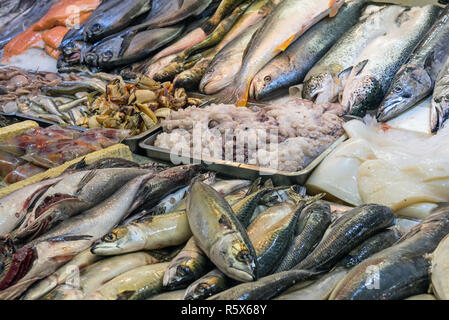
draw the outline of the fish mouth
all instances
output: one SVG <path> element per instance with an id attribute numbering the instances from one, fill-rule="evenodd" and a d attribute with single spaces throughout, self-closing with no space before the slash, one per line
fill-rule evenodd
<path id="1" fill-rule="evenodd" d="M 234 267 L 230 267 L 229 270 L 228 275 L 229 277 L 239 281 L 246 282 L 250 282 L 255 280 L 256 278 L 252 270 L 249 270 L 241 269 Z"/>
<path id="2" fill-rule="evenodd" d="M 396 98 L 384 101 L 379 108 L 378 112 L 376 116 L 377 120 L 381 122 L 385 122 L 392 119 L 393 118 L 400 114 L 401 105 L 405 104 L 406 100 L 402 97 L 398 97 Z"/>

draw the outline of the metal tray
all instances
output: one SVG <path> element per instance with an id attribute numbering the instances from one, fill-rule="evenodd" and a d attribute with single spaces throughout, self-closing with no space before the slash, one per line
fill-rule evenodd
<path id="1" fill-rule="evenodd" d="M 266 178 L 271 178 L 276 185 L 304 184 L 311 173 L 337 146 L 348 138 L 345 134 L 338 139 L 330 146 L 310 163 L 303 170 L 295 172 L 290 172 L 282 171 L 250 165 L 210 158 L 197 159 L 190 157 L 179 156 L 170 152 L 170 150 L 153 146 L 157 136 L 163 130 L 161 129 L 152 134 L 144 140 L 140 142 L 140 149 L 144 150 L 148 157 L 177 165 L 182 164 L 197 163 L 201 163 L 206 166 L 209 170 L 214 171 L 222 175 L 235 178 L 254 180 L 259 177 Z M 170 159 L 177 159 L 177 164 Z"/>
<path id="2" fill-rule="evenodd" d="M 126 145 L 130 148 L 131 152 L 136 153 L 144 154 L 143 150 L 139 150 L 139 142 L 147 137 L 151 134 L 161 129 L 160 124 L 153 127 L 153 128 L 142 133 L 141 134 L 126 138 L 126 139 L 121 142 Z M 41 118 L 25 115 L 18 112 L 10 113 L 6 113 L 0 112 L 1 115 L 8 116 L 13 116 L 21 119 L 28 120 L 32 120 L 38 123 L 40 126 L 45 127 L 53 125 L 58 124 L 58 123 L 46 120 Z M 88 128 L 77 126 L 67 126 L 68 128 L 80 131 L 86 131 Z"/>

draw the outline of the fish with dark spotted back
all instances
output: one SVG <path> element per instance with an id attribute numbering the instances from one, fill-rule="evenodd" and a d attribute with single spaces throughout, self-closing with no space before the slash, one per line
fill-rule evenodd
<path id="1" fill-rule="evenodd" d="M 441 18 L 436 22 L 423 39 L 407 62 L 401 68 L 396 75 L 391 86 L 378 111 L 377 119 L 382 122 L 387 121 L 397 116 L 403 112 L 414 106 L 420 101 L 431 93 L 439 72 L 449 57 L 449 51 L 447 45 L 449 41 L 449 7 L 446 7 L 442 13 Z"/>
<path id="2" fill-rule="evenodd" d="M 211 187 L 199 181 L 195 181 L 191 187 L 187 200 L 187 214 L 191 230 L 195 238 L 197 244 L 215 265 L 224 273 L 231 278 L 241 281 L 252 281 L 256 279 L 257 275 L 257 257 L 253 246 L 247 234 L 245 229 L 238 220 L 233 212 L 231 207 L 221 195 Z"/>
<path id="3" fill-rule="evenodd" d="M 387 34 L 376 39 L 367 47 L 359 58 L 357 63 L 352 70 L 349 76 L 342 94 L 341 103 L 349 112 L 349 114 L 357 116 L 364 116 L 368 111 L 377 109 L 385 96 L 397 72 L 410 56 L 417 45 L 438 18 L 440 10 L 438 6 L 429 5 L 424 7 L 414 7 L 403 12 L 399 19 L 398 29 L 394 29 Z"/>
<path id="4" fill-rule="evenodd" d="M 294 269 L 315 270 L 329 270 L 342 258 L 361 243 L 380 230 L 389 227 L 394 223 L 395 217 L 394 213 L 389 207 L 372 204 L 367 204 L 356 208 L 346 213 L 338 219 L 333 222 L 326 231 L 323 237 L 311 253 L 307 257 L 294 267 Z"/>
<path id="5" fill-rule="evenodd" d="M 320 241 L 331 222 L 332 217 L 329 205 L 319 201 L 310 205 L 304 209 L 299 217 L 297 235 L 287 250 L 284 256 L 278 264 L 275 272 L 280 272 L 289 270 L 302 261 L 311 251 L 316 244 Z"/>
<path id="6" fill-rule="evenodd" d="M 430 216 L 408 232 L 393 246 L 377 253 L 354 267 L 332 292 L 330 299 L 337 300 L 386 300 L 403 299 L 415 295 L 426 293 L 429 287 L 430 278 L 429 273 L 430 263 L 427 258 L 437 247 L 440 242 L 449 232 L 449 205 L 445 203 L 434 209 Z"/>
<path id="7" fill-rule="evenodd" d="M 360 16 L 368 1 L 358 1 L 346 2 L 334 18 L 326 18 L 315 25 L 283 52 L 267 64 L 254 78 L 251 87 L 250 96 L 258 100 L 268 99 L 282 89 L 286 89 L 291 86 L 302 82 L 307 73 L 342 36 L 346 32 L 359 21 Z"/>

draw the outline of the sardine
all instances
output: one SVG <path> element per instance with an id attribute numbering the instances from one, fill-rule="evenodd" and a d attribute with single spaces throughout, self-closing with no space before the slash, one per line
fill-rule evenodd
<path id="1" fill-rule="evenodd" d="M 263 25 L 254 35 L 248 47 L 244 56 L 241 69 L 233 84 L 221 93 L 219 97 L 222 100 L 228 102 L 237 102 L 237 106 L 246 106 L 251 82 L 255 75 L 272 59 L 287 48 L 311 27 L 327 15 L 335 16 L 339 8 L 344 4 L 344 0 L 319 0 L 315 1 L 303 0 L 283 0 L 266 19 Z"/>
<path id="2" fill-rule="evenodd" d="M 330 206 L 322 202 L 317 202 L 308 206 L 302 211 L 298 220 L 298 224 L 299 230 L 296 230 L 296 236 L 288 248 L 285 254 L 278 264 L 275 272 L 280 272 L 289 270 L 299 263 L 311 252 L 314 247 L 322 238 L 331 221 L 331 217 Z"/>
<path id="3" fill-rule="evenodd" d="M 371 204 L 367 204 L 356 208 L 348 212 L 331 224 L 325 233 L 322 239 L 307 257 L 294 267 L 294 269 L 317 270 L 328 270 L 333 267 L 336 263 L 353 249 L 378 231 L 391 226 L 394 222 L 395 216 L 392 210 L 388 207 Z"/>
<path id="4" fill-rule="evenodd" d="M 372 110 L 377 108 L 386 94 L 393 80 L 394 76 L 400 68 L 407 60 L 419 42 L 435 22 L 439 15 L 440 9 L 438 6 L 429 5 L 424 7 L 415 7 L 403 13 L 399 18 L 399 22 L 398 29 L 393 29 L 390 33 L 375 40 L 367 47 L 359 58 L 357 63 L 352 70 L 342 95 L 341 104 L 349 110 L 350 115 L 364 116 L 368 110 Z"/>
<path id="5" fill-rule="evenodd" d="M 220 194 L 211 187 L 201 182 L 196 181 L 192 186 L 187 199 L 187 215 L 192 233 L 195 237 L 196 243 L 216 266 L 229 277 L 241 281 L 251 281 L 255 279 L 257 275 L 256 255 L 253 247 L 244 228 L 235 216 L 229 204 L 224 200 Z"/>
<path id="6" fill-rule="evenodd" d="M 270 98 L 280 90 L 285 89 L 295 84 L 302 83 L 306 75 L 309 71 L 329 50 L 346 32 L 358 22 L 362 12 L 368 2 L 364 0 L 350 2 L 343 5 L 338 14 L 333 18 L 326 18 L 315 25 L 284 51 L 271 61 L 261 70 L 257 73 L 252 82 L 250 92 L 250 97 L 258 100 L 262 100 Z"/>
<path id="7" fill-rule="evenodd" d="M 432 92 L 439 72 L 449 57 L 449 52 L 446 44 L 449 40 L 449 7 L 446 7 L 442 13 L 441 17 L 426 34 L 409 59 L 399 70 L 395 76 L 392 84 L 386 96 L 380 105 L 377 116 L 378 120 L 384 122 L 393 118 L 412 107 Z"/>
<path id="8" fill-rule="evenodd" d="M 163 291 L 162 281 L 163 275 L 169 263 L 158 263 L 139 267 L 128 271 L 111 280 L 99 288 L 93 293 L 85 298 L 88 300 L 144 300 Z"/>
<path id="9" fill-rule="evenodd" d="M 437 298 L 441 300 L 449 300 L 449 283 L 447 275 L 449 268 L 449 236 L 446 236 L 439 244 L 435 251 L 432 253 L 431 268 L 431 278 L 432 290 Z"/>
<path id="10" fill-rule="evenodd" d="M 194 237 L 191 237 L 184 248 L 171 262 L 164 274 L 163 285 L 166 290 L 176 290 L 185 288 L 194 281 L 198 279 L 209 271 L 211 267 L 210 262 L 207 257 L 197 245 L 196 245 Z"/>
<path id="11" fill-rule="evenodd" d="M 184 300 L 203 300 L 227 289 L 236 281 L 230 279 L 222 272 L 218 269 L 214 269 L 191 284 L 187 288 L 183 297 Z"/>
<path id="12" fill-rule="evenodd" d="M 337 300 L 344 300 L 349 299 L 353 300 L 366 299 L 382 300 L 403 299 L 414 295 L 426 293 L 429 286 L 429 273 L 430 263 L 426 259 L 426 255 L 431 253 L 435 250 L 439 243 L 449 232 L 449 208 L 446 204 L 435 209 L 431 215 L 405 235 L 394 246 L 381 251 L 354 267 L 332 292 L 330 299 Z"/>
<path id="13" fill-rule="evenodd" d="M 383 35 L 388 31 L 395 27 L 397 18 L 406 8 L 404 7 L 391 5 L 387 6 L 372 6 L 367 7 L 359 23 L 354 26 L 341 37 L 336 43 L 313 67 L 305 76 L 302 97 L 305 99 L 314 101 L 318 104 L 335 101 L 344 89 L 344 84 L 351 69 L 356 63 L 366 46 L 378 37 Z"/>

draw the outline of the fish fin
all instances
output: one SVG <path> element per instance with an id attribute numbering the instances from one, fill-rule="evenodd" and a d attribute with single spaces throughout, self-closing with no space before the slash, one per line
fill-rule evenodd
<path id="1" fill-rule="evenodd" d="M 84 240 L 89 240 L 93 237 L 89 235 L 74 235 L 72 236 L 66 236 L 56 237 L 45 239 L 42 241 L 55 242 L 66 242 Z"/>
<path id="2" fill-rule="evenodd" d="M 65 173 L 72 171 L 75 171 L 80 170 L 86 167 L 87 166 L 86 159 L 84 156 L 81 160 L 74 164 L 68 167 L 67 168 L 64 172 Z"/>
<path id="3" fill-rule="evenodd" d="M 363 60 L 354 67 L 354 71 L 357 76 L 360 75 L 360 74 L 363 70 L 369 61 L 370 60 Z"/>
<path id="4" fill-rule="evenodd" d="M 271 179 L 267 179 L 269 180 L 266 180 L 265 184 L 264 182 L 263 188 L 273 188 L 274 186 L 273 181 Z"/>
<path id="5" fill-rule="evenodd" d="M 85 187 L 87 183 L 93 179 L 97 173 L 97 171 L 98 170 L 94 169 L 90 171 L 85 175 L 83 177 L 80 181 L 77 187 L 77 189 L 75 193 L 75 196 L 79 194 L 84 187 Z"/>
<path id="6" fill-rule="evenodd" d="M 247 83 L 244 89 L 238 99 L 237 104 L 236 102 L 236 107 L 246 107 L 247 105 L 248 100 L 249 96 L 249 90 L 252 80 L 252 78 L 251 78 L 249 79 L 248 79 Z"/>
<path id="7" fill-rule="evenodd" d="M 275 49 L 275 53 L 278 53 L 278 51 L 285 51 L 295 39 L 296 38 L 296 34 L 295 34 L 291 36 Z"/>
<path id="8" fill-rule="evenodd" d="M 337 78 L 339 82 L 338 84 L 343 87 L 344 86 L 344 82 L 348 79 L 354 67 L 352 66 L 348 68 L 347 68 L 340 72 L 337 76 Z"/>
<path id="9" fill-rule="evenodd" d="M 331 9 L 329 13 L 329 17 L 333 18 L 334 17 L 338 14 L 340 8 L 341 7 L 337 5 L 337 1 L 335 0 L 330 0 L 329 5 L 329 6 Z"/>
<path id="10" fill-rule="evenodd" d="M 259 189 L 261 181 L 261 177 L 258 177 L 250 186 L 246 194 L 245 193 L 245 197 L 248 196 L 254 192 L 255 192 Z"/>

